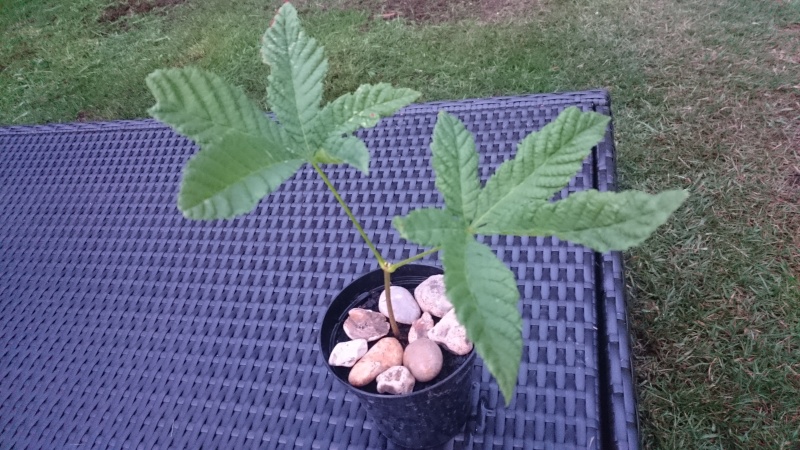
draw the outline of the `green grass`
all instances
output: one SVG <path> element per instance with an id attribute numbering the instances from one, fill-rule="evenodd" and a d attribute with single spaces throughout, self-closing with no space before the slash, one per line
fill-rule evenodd
<path id="1" fill-rule="evenodd" d="M 366 13 L 335 8 L 304 10 L 308 30 L 326 46 L 331 68 L 325 97 L 332 98 L 367 82 L 385 81 L 423 91 L 422 101 L 604 87 L 612 91 L 622 184 L 651 191 L 682 186 L 693 193 L 687 205 L 647 243 L 627 255 L 644 447 L 657 449 L 743 449 L 762 448 L 795 450 L 800 443 L 800 207 L 800 73 L 800 39 L 800 7 L 799 1 L 691 0 L 546 0 L 527 22 L 484 25 L 467 23 L 427 26 L 370 19 Z M 253 98 L 263 102 L 266 67 L 259 63 L 258 41 L 276 6 L 276 2 L 196 0 L 159 12 L 127 18 L 116 24 L 98 23 L 105 1 L 10 1 L 0 5 L 0 124 L 17 124 L 143 117 L 153 101 L 142 80 L 154 68 L 190 65 L 211 69 L 243 87 Z"/>

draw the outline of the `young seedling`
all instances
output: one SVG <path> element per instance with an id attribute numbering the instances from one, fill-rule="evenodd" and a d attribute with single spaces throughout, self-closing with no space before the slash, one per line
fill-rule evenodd
<path id="1" fill-rule="evenodd" d="M 201 150 L 186 163 L 177 204 L 186 218 L 203 220 L 224 219 L 251 212 L 262 198 L 271 193 L 305 164 L 309 164 L 330 190 L 383 269 L 391 327 L 396 337 L 399 333 L 389 298 L 391 274 L 399 267 L 442 250 L 446 291 L 458 318 L 509 402 L 517 379 L 522 350 L 521 319 L 518 309 L 519 292 L 512 272 L 475 235 L 553 236 L 589 247 L 597 251 L 624 250 L 643 241 L 681 205 L 687 194 L 679 189 L 652 195 L 638 191 L 614 192 L 583 191 L 551 203 L 550 198 L 568 184 L 594 146 L 604 137 L 609 117 L 569 107 L 551 123 L 520 141 L 515 158 L 503 163 L 483 187 L 478 178 L 478 157 L 472 135 L 456 117 L 445 112 L 439 113 L 431 147 L 437 187 L 444 199 L 445 208 L 422 208 L 392 222 L 403 238 L 431 249 L 394 264 L 383 258 L 321 167 L 326 164 L 349 164 L 367 175 L 370 157 L 366 144 L 352 134 L 358 129 L 369 127 L 417 99 L 420 93 L 383 84 L 365 85 L 321 107 L 324 78 L 328 67 L 322 47 L 304 33 L 293 5 L 282 5 L 263 37 L 261 51 L 263 61 L 271 67 L 266 96 L 277 121 L 266 116 L 239 88 L 233 87 L 216 75 L 194 68 L 157 70 L 147 77 L 147 84 L 157 101 L 150 114 L 198 144 Z"/>

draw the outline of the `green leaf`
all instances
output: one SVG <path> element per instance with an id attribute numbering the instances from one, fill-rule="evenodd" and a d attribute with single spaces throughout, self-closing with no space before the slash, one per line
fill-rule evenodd
<path id="1" fill-rule="evenodd" d="M 507 404 L 510 403 L 517 380 L 522 353 L 521 318 L 517 307 L 519 293 L 513 274 L 495 255 L 489 247 L 478 242 L 468 234 L 454 235 L 445 242 L 443 260 L 445 283 L 447 296 L 453 303 L 458 320 L 466 328 L 468 337 L 473 343 L 492 374 L 497 380 Z"/>
<path id="2" fill-rule="evenodd" d="M 321 112 L 315 125 L 313 143 L 322 142 L 321 148 L 317 149 L 314 155 L 314 163 L 346 163 L 352 165 L 363 172 L 368 173 L 370 154 L 364 143 L 359 139 L 348 135 L 356 130 L 375 126 L 382 117 L 390 116 L 399 109 L 413 102 L 420 94 L 409 89 L 396 89 L 385 83 L 375 85 L 362 85 L 353 93 L 345 94 L 327 105 Z"/>
<path id="3" fill-rule="evenodd" d="M 219 141 L 227 133 L 233 130 L 254 136 L 260 136 L 285 146 L 284 134 L 277 125 L 265 116 L 264 112 L 248 99 L 240 88 L 231 86 L 217 75 L 194 68 L 177 69 L 156 70 L 147 77 L 146 83 L 158 102 L 148 111 L 153 117 L 170 125 L 183 135 L 193 140 L 201 146 Z"/>
<path id="4" fill-rule="evenodd" d="M 600 252 L 615 250 L 625 250 L 642 242 L 659 226 L 663 224 L 688 196 L 684 190 L 673 190 L 651 195 L 640 191 L 608 192 L 599 192 L 595 190 L 580 191 L 554 203 L 545 202 L 532 208 L 522 209 L 505 224 L 497 228 L 478 229 L 479 233 L 494 234 L 525 235 L 543 236 L 552 235 L 561 239 L 588 246 Z"/>
<path id="5" fill-rule="evenodd" d="M 326 136 L 331 134 L 338 135 L 351 133 L 361 128 L 367 128 L 374 127 L 381 118 L 390 116 L 400 109 L 410 104 L 418 98 L 420 93 L 410 89 L 400 88 L 394 88 L 386 83 L 380 83 L 376 85 L 362 85 L 353 93 L 347 93 L 328 104 L 323 110 L 320 117 L 320 132 Z"/>
<path id="6" fill-rule="evenodd" d="M 328 66 L 322 47 L 317 45 L 316 40 L 307 36 L 301 26 L 295 8 L 289 3 L 285 3 L 279 10 L 272 24 L 263 36 L 261 51 L 264 62 L 270 65 L 271 71 L 268 80 L 268 98 L 270 106 L 291 139 L 299 144 L 301 155 L 310 160 L 321 142 L 315 130 L 320 110 L 323 88 L 323 82 Z"/>
<path id="7" fill-rule="evenodd" d="M 303 162 L 294 155 L 279 147 L 273 147 L 270 142 L 260 137 L 233 131 L 226 134 L 217 142 L 204 147 L 190 159 L 186 166 L 178 198 L 178 207 L 188 219 L 219 219 L 230 218 L 250 211 L 256 206 L 260 199 L 277 189 L 280 184 L 293 175 Z"/>
<path id="8" fill-rule="evenodd" d="M 439 115 L 434 131 L 431 148 L 433 155 L 432 163 L 436 174 L 436 186 L 443 195 L 447 209 L 454 214 L 463 218 L 468 223 L 474 219 L 477 208 L 477 203 L 480 190 L 480 184 L 478 176 L 478 158 L 473 137 L 460 120 L 454 116 L 442 111 Z"/>
<path id="9" fill-rule="evenodd" d="M 421 245 L 433 247 L 443 245 L 443 243 L 454 236 L 464 235 L 466 231 L 466 225 L 462 220 L 453 216 L 450 212 L 441 209 L 427 208 L 414 210 L 405 217 L 395 217 L 393 220 L 393 225 L 403 238 Z"/>
<path id="10" fill-rule="evenodd" d="M 488 226 L 493 228 L 502 227 L 519 208 L 536 200 L 546 200 L 563 188 L 582 166 L 582 162 L 589 154 L 592 147 L 602 139 L 610 118 L 593 112 L 581 112 L 577 107 L 570 107 L 565 110 L 552 122 L 537 132 L 531 134 L 519 144 L 516 157 L 502 164 L 497 171 L 487 182 L 478 199 L 478 216 L 471 224 L 476 227 Z"/>
<path id="11" fill-rule="evenodd" d="M 363 141 L 353 136 L 344 137 L 334 136 L 327 140 L 323 148 L 317 151 L 312 162 L 324 164 L 337 164 L 346 163 L 358 169 L 365 174 L 369 174 L 369 164 L 370 156 L 369 151 Z"/>

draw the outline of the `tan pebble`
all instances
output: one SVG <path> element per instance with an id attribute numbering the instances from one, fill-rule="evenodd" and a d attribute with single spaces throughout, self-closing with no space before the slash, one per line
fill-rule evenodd
<path id="1" fill-rule="evenodd" d="M 453 306 L 448 298 L 447 299 L 443 275 L 435 275 L 428 278 L 415 288 L 414 296 L 423 312 L 427 312 L 436 317 L 442 317 L 448 312 L 452 310 Z"/>
<path id="2" fill-rule="evenodd" d="M 388 334 L 390 327 L 386 317 L 381 313 L 360 308 L 355 308 L 348 311 L 348 316 L 343 325 L 345 333 L 352 339 L 365 339 L 370 342 L 375 341 Z"/>
<path id="3" fill-rule="evenodd" d="M 403 357 L 403 348 L 399 341 L 391 336 L 380 340 L 354 365 L 348 377 L 348 381 L 353 385 L 359 387 L 364 386 L 375 380 L 377 376 L 392 366 L 402 365 Z"/>
<path id="4" fill-rule="evenodd" d="M 409 330 L 408 339 L 409 343 L 413 342 L 420 338 L 426 338 L 429 330 L 433 328 L 434 324 L 433 318 L 430 314 L 426 312 L 418 319 L 413 322 Z"/>
<path id="5" fill-rule="evenodd" d="M 358 339 L 350 341 L 338 343 L 331 352 L 329 359 L 329 364 L 332 366 L 352 367 L 359 359 L 365 355 L 368 349 L 368 345 L 366 339 Z"/>
<path id="6" fill-rule="evenodd" d="M 441 371 L 443 363 L 443 356 L 440 348 L 436 343 L 426 338 L 420 338 L 407 346 L 403 359 L 403 365 L 408 368 L 416 380 L 420 382 L 427 382 L 433 380 Z"/>
<path id="7" fill-rule="evenodd" d="M 458 321 L 456 315 L 455 310 L 450 310 L 428 333 L 428 338 L 433 341 L 442 345 L 451 352 L 457 355 L 467 355 L 473 348 L 473 344 L 468 340 L 466 330 Z"/>
<path id="8" fill-rule="evenodd" d="M 382 393 L 400 395 L 407 394 L 412 392 L 415 384 L 415 380 L 410 371 L 405 366 L 393 366 L 377 376 L 377 392 Z"/>

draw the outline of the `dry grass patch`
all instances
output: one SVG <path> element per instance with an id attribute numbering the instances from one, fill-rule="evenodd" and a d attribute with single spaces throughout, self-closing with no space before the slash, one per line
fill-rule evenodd
<path id="1" fill-rule="evenodd" d="M 410 23 L 423 24 L 438 24 L 471 21 L 486 24 L 516 22 L 514 23 L 527 22 L 535 13 L 544 11 L 540 0 L 517 0 L 345 0 L 325 1 L 306 0 L 299 2 L 300 7 L 324 10 L 337 9 L 358 10 L 367 12 L 371 19 L 393 20 L 402 19 Z"/>
<path id="2" fill-rule="evenodd" d="M 100 23 L 109 22 L 116 22 L 123 18 L 138 15 L 145 14 L 155 10 L 161 10 L 165 8 L 170 7 L 186 2 L 186 0 L 123 0 L 111 5 L 104 9 L 99 19 Z"/>
<path id="3" fill-rule="evenodd" d="M 778 33 L 779 38 L 775 40 L 774 46 L 770 51 L 774 58 L 785 64 L 779 70 L 800 70 L 797 65 L 800 65 L 800 23 L 793 23 L 785 26 L 781 27 Z"/>

